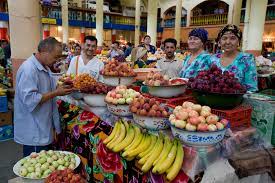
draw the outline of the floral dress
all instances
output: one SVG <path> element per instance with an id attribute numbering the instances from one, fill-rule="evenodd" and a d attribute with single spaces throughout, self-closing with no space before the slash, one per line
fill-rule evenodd
<path id="1" fill-rule="evenodd" d="M 198 55 L 190 64 L 188 63 L 191 57 L 191 54 L 186 56 L 183 62 L 183 67 L 181 71 L 180 72 L 179 76 L 182 78 L 187 78 L 196 77 L 199 71 L 203 70 L 207 70 L 209 68 L 209 64 L 208 64 L 210 56 L 206 51 L 204 51 Z"/>
<path id="2" fill-rule="evenodd" d="M 245 85 L 248 91 L 256 91 L 258 90 L 257 83 L 257 74 L 254 56 L 253 55 L 248 53 L 240 52 L 230 65 L 229 65 L 225 67 L 221 65 L 221 54 L 216 54 L 211 56 L 210 60 L 209 65 L 215 64 L 224 71 L 226 70 L 235 73 L 235 77 L 238 78 L 241 83 L 241 84 Z"/>

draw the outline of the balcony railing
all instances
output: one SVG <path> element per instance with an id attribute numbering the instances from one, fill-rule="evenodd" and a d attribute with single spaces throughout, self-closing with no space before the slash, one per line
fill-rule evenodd
<path id="1" fill-rule="evenodd" d="M 173 19 L 168 19 L 164 20 L 164 24 L 163 27 L 167 28 L 171 28 L 175 27 L 175 18 L 171 18 Z M 182 17 L 181 20 L 181 27 L 185 27 L 186 25 L 186 17 Z"/>
<path id="2" fill-rule="evenodd" d="M 191 17 L 191 25 L 213 25 L 226 24 L 227 22 L 228 15 L 227 13 L 225 14 L 215 14 L 209 15 L 195 16 Z"/>

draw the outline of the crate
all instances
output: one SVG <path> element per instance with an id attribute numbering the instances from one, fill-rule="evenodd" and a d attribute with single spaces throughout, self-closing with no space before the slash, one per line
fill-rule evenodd
<path id="1" fill-rule="evenodd" d="M 225 110 L 211 109 L 211 113 L 215 114 L 221 118 L 225 118 L 225 119 L 229 120 L 230 124 L 230 128 L 233 130 L 241 130 L 241 129 L 250 127 L 251 125 L 252 108 L 250 105 L 246 105 L 244 104 L 229 110 Z"/>
<path id="2" fill-rule="evenodd" d="M 153 96 L 147 93 L 142 93 L 143 96 L 149 98 L 153 98 L 158 101 L 162 103 L 169 104 L 171 106 L 176 106 L 181 105 L 184 103 L 182 102 L 188 101 L 196 103 L 195 102 L 195 98 L 194 100 L 193 96 L 189 95 L 182 95 L 178 97 L 170 98 L 161 98 Z"/>
<path id="3" fill-rule="evenodd" d="M 7 96 L 0 96 L 0 112 L 7 112 L 8 110 L 8 101 Z"/>
<path id="4" fill-rule="evenodd" d="M 13 139 L 13 133 L 14 135 L 13 130 L 13 126 L 11 125 L 6 125 L 4 126 L 0 126 L 0 141 L 4 141 L 8 140 Z"/>

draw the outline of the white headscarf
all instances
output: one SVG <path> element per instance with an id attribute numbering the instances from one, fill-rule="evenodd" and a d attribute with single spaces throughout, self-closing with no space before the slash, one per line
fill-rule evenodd
<path id="1" fill-rule="evenodd" d="M 147 49 L 143 47 L 139 47 L 137 51 L 136 58 L 136 60 L 141 59 L 146 53 L 147 55 Z"/>

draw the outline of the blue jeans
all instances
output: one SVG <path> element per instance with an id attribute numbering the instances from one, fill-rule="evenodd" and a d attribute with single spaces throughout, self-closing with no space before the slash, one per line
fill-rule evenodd
<path id="1" fill-rule="evenodd" d="M 48 150 L 50 149 L 50 145 L 44 146 L 33 146 L 23 145 L 23 155 L 24 157 L 28 156 L 33 152 L 39 152 L 43 150 Z"/>

